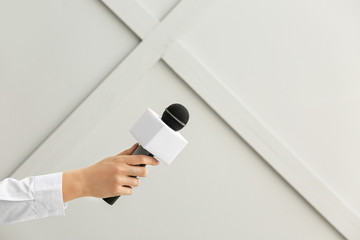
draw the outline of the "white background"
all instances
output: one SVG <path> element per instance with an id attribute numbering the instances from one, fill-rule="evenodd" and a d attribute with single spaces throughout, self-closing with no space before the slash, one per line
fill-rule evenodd
<path id="1" fill-rule="evenodd" d="M 357 175 L 359 153 L 357 145 L 359 137 L 359 52 L 358 3 L 349 1 L 305 1 L 300 3 L 255 1 L 248 3 L 236 1 L 188 1 L 183 4 L 186 13 L 175 15 L 174 20 L 166 21 L 171 14 L 182 7 L 177 1 L 132 1 L 124 18 L 113 15 L 117 4 L 125 6 L 127 1 L 106 1 L 108 7 L 99 1 L 31 1 L 0 1 L 0 108 L 1 178 L 8 177 L 22 163 L 12 176 L 17 177 L 61 171 L 87 166 L 128 147 L 134 142 L 128 131 L 147 106 L 160 113 L 172 102 L 180 102 L 189 108 L 191 116 L 188 126 L 181 132 L 191 142 L 170 167 L 164 165 L 150 169 L 150 175 L 131 197 L 121 197 L 113 207 L 98 199 L 79 199 L 70 203 L 64 218 L 54 218 L 0 227 L 0 237 L 6 239 L 76 239 L 220 239 L 343 239 L 357 239 L 358 217 L 360 195 L 357 191 L 360 179 Z M 185 61 L 181 53 L 185 49 L 205 68 L 200 68 L 191 61 Z M 260 142 L 279 152 L 278 160 L 270 155 Z M 147 13 L 155 21 L 142 24 Z M 156 55 L 164 57 L 164 61 L 155 59 Z M 212 84 L 211 77 L 221 84 Z M 230 105 L 228 99 L 237 99 Z"/>

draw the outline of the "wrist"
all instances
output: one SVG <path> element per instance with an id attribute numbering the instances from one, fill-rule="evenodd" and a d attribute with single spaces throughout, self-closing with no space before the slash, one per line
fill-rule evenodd
<path id="1" fill-rule="evenodd" d="M 79 198 L 87 196 L 86 189 L 86 182 L 83 169 L 75 169 L 77 170 L 66 171 L 68 172 L 63 172 L 62 186 L 63 196 L 63 201 L 66 202 Z"/>

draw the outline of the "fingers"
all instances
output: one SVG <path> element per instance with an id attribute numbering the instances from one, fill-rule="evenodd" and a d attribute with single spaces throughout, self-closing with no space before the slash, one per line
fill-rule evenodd
<path id="1" fill-rule="evenodd" d="M 150 165 L 154 166 L 159 165 L 159 161 L 152 157 L 144 155 L 130 155 L 135 151 L 139 144 L 134 144 L 132 147 L 115 156 L 108 159 L 105 166 L 111 168 L 111 175 L 113 175 L 116 180 L 111 183 L 115 185 L 113 190 L 112 195 L 132 195 L 134 190 L 133 187 L 139 187 L 141 180 L 136 177 L 146 177 L 148 174 L 148 170 L 146 167 L 136 166 L 141 164 L 146 165 Z"/>
<path id="2" fill-rule="evenodd" d="M 129 176 L 131 176 L 146 177 L 148 174 L 148 169 L 146 167 L 134 166 L 129 166 L 128 171 L 129 172 L 127 172 Z"/>
<path id="3" fill-rule="evenodd" d="M 111 194 L 106 194 L 105 198 L 106 197 L 110 196 L 127 195 L 132 195 L 134 191 L 133 187 L 137 187 L 140 185 L 141 181 L 141 180 L 135 177 L 129 176 L 121 176 L 123 177 L 118 177 L 116 180 L 116 185 L 114 185 L 112 191 L 111 189 Z M 104 197 L 103 195 L 100 197 Z"/>
<path id="4" fill-rule="evenodd" d="M 125 162 L 130 165 L 137 165 L 142 164 L 155 166 L 159 165 L 160 162 L 157 160 L 155 158 L 144 155 L 131 155 L 130 157 L 129 155 Z"/>
<path id="5" fill-rule="evenodd" d="M 121 186 L 123 187 L 119 188 L 118 193 L 117 191 L 116 195 L 132 195 L 134 191 L 132 187 L 126 186 Z"/>
<path id="6" fill-rule="evenodd" d="M 139 144 L 137 143 L 130 148 L 116 155 L 118 156 L 125 155 L 130 155 L 127 157 L 129 157 L 128 161 L 126 161 L 127 164 L 132 165 L 140 165 L 138 164 L 152 165 L 154 166 L 159 165 L 159 161 L 152 157 L 151 157 L 144 155 L 131 155 L 139 146 Z"/>
<path id="7" fill-rule="evenodd" d="M 124 180 L 124 186 L 138 187 L 140 185 L 141 181 L 140 179 L 133 177 L 126 177 Z"/>
<path id="8" fill-rule="evenodd" d="M 116 155 L 130 155 L 136 150 L 139 145 L 137 142 L 136 144 L 135 144 L 130 148 L 126 150 L 125 150 L 122 152 Z"/>

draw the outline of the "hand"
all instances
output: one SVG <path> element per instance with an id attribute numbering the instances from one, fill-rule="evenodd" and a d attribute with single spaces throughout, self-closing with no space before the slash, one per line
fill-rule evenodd
<path id="1" fill-rule="evenodd" d="M 103 198 L 121 195 L 131 195 L 133 192 L 133 187 L 137 187 L 140 183 L 140 179 L 135 177 L 146 177 L 148 174 L 148 169 L 145 167 L 135 166 L 141 164 L 151 165 L 155 166 L 159 164 L 159 161 L 152 157 L 141 155 L 131 155 L 139 145 L 135 144 L 134 146 L 115 156 L 109 157 L 91 166 L 81 169 L 73 170 L 63 173 L 63 201 L 67 202 L 77 198 L 89 196 L 99 198 Z"/>

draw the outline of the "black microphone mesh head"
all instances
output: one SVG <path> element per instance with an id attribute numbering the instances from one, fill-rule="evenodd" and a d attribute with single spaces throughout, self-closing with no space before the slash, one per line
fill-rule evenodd
<path id="1" fill-rule="evenodd" d="M 178 131 L 184 127 L 187 123 L 189 119 L 189 113 L 187 109 L 182 105 L 177 103 L 175 103 L 166 108 L 162 116 L 162 121 L 175 131 Z"/>

